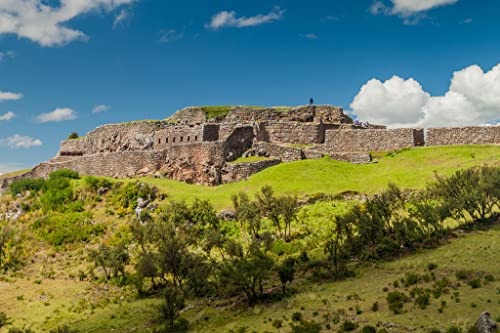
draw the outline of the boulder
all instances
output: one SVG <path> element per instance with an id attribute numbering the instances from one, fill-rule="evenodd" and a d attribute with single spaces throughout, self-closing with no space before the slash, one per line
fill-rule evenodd
<path id="1" fill-rule="evenodd" d="M 483 312 L 478 319 L 475 324 L 478 333 L 490 333 L 497 332 L 498 328 L 497 324 L 495 322 L 491 317 L 490 313 L 486 312 Z"/>

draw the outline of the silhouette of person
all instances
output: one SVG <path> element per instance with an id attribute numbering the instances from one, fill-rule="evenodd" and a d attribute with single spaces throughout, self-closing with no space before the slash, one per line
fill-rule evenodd
<path id="1" fill-rule="evenodd" d="M 309 103 L 310 101 L 310 105 L 313 105 L 314 104 L 314 100 L 311 96 Z"/>

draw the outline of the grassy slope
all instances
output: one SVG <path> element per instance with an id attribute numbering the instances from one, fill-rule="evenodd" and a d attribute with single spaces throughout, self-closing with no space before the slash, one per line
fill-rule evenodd
<path id="1" fill-rule="evenodd" d="M 231 301 L 224 306 L 214 303 L 212 307 L 197 304 L 194 308 L 183 313 L 183 316 L 193 322 L 192 332 L 227 332 L 247 326 L 247 332 L 290 332 L 289 324 L 292 314 L 297 311 L 302 312 L 305 319 L 323 322 L 323 316 L 343 308 L 347 312 L 340 322 L 347 318 L 366 324 L 376 325 L 378 321 L 399 324 L 398 332 L 409 332 L 411 327 L 420 332 L 428 332 L 429 328 L 445 329 L 454 324 L 464 326 L 470 325 L 482 312 L 487 310 L 495 317 L 500 316 L 500 295 L 497 290 L 500 286 L 500 267 L 494 264 L 500 251 L 500 225 L 492 229 L 463 235 L 438 249 L 424 251 L 397 261 L 380 264 L 376 267 L 365 267 L 357 270 L 358 276 L 341 282 L 309 283 L 296 284 L 297 294 L 285 301 L 269 305 L 259 305 L 252 309 L 234 309 Z M 405 304 L 405 313 L 396 315 L 389 311 L 385 299 L 386 293 L 381 290 L 388 286 L 390 290 L 410 291 L 403 288 L 396 289 L 391 286 L 393 281 L 400 279 L 407 272 L 414 271 L 424 273 L 428 262 L 436 263 L 438 267 L 435 271 L 437 276 L 448 276 L 452 281 L 457 270 L 469 270 L 493 274 L 497 280 L 474 290 L 464 283 L 458 288 L 461 301 L 457 303 L 451 299 L 451 294 L 442 296 L 437 300 L 432 298 L 428 309 L 421 310 L 412 303 Z M 123 332 L 146 331 L 152 321 L 153 305 L 159 302 L 154 300 L 139 300 L 114 304 L 83 312 L 74 325 L 86 332 Z M 58 309 L 60 315 L 50 314 L 43 302 L 35 300 L 28 302 L 21 302 L 25 308 L 18 307 L 19 312 L 31 311 L 37 322 L 41 322 L 40 317 L 47 316 L 52 325 L 68 319 L 75 320 L 75 315 L 66 313 L 63 307 L 50 305 L 51 310 Z M 73 293 L 74 285 L 68 285 L 65 293 L 56 296 L 69 298 L 76 297 Z M 278 330 L 272 326 L 270 319 L 283 319 L 283 328 Z M 50 292 L 57 292 L 57 280 L 43 286 Z M 442 314 L 437 311 L 442 300 L 448 302 Z M 374 302 L 379 302 L 380 308 L 378 312 L 372 312 L 371 307 Z M 334 332 L 339 328 L 330 321 L 332 329 L 323 332 Z M 361 315 L 349 309 L 358 306 L 362 311 Z M 357 300 L 352 295 L 357 295 L 361 299 Z M 422 286 L 430 287 L 430 283 Z"/>
<path id="2" fill-rule="evenodd" d="M 272 185 L 277 193 L 294 193 L 301 195 L 322 192 L 333 194 L 348 190 L 358 191 L 364 193 L 374 193 L 383 189 L 391 182 L 395 183 L 404 187 L 415 188 L 420 187 L 433 178 L 436 171 L 439 175 L 448 175 L 459 169 L 485 164 L 500 165 L 500 146 L 456 146 L 454 147 L 440 147 L 420 148 L 404 151 L 394 156 L 383 156 L 378 159 L 378 163 L 363 165 L 355 165 L 330 159 L 308 160 L 282 164 L 265 170 L 242 182 L 227 184 L 215 187 L 196 185 L 191 185 L 171 180 L 147 178 L 141 180 L 155 185 L 167 193 L 173 195 L 176 199 L 190 201 L 195 197 L 210 199 L 218 209 L 231 207 L 230 196 L 240 191 L 256 192 L 263 186 L 267 184 Z"/>
<path id="3" fill-rule="evenodd" d="M 22 170 L 6 173 L 4 174 L 0 174 L 0 179 L 11 177 L 13 177 L 24 173 L 30 170 L 31 169 L 24 169 L 26 170 Z"/>

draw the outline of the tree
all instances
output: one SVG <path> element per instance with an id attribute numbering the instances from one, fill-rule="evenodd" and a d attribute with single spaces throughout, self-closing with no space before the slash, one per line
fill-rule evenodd
<path id="1" fill-rule="evenodd" d="M 354 225 L 353 222 L 356 218 L 356 215 L 351 212 L 337 218 L 336 219 L 333 234 L 326 244 L 325 251 L 333 265 L 333 271 L 335 279 L 339 279 L 347 273 L 347 263 L 352 250 L 352 245 L 353 233 L 352 229 Z"/>
<path id="2" fill-rule="evenodd" d="M 237 195 L 232 196 L 233 205 L 236 213 L 237 218 L 240 222 L 242 226 L 247 225 L 248 230 L 250 234 L 252 234 L 254 238 L 258 238 L 258 234 L 260 230 L 261 224 L 261 216 L 257 202 L 251 201 L 247 194 L 243 192 L 241 192 Z"/>
<path id="3" fill-rule="evenodd" d="M 230 259 L 226 259 L 221 265 L 219 277 L 221 285 L 227 290 L 232 291 L 243 291 L 246 297 L 249 306 L 253 306 L 263 294 L 263 285 L 269 279 L 274 263 L 273 259 L 266 253 L 266 249 L 262 247 L 261 241 L 257 240 L 253 240 L 248 249 L 244 252 L 241 247 L 235 246 L 233 250 L 227 251 L 232 255 Z"/>
<path id="4" fill-rule="evenodd" d="M 138 274 L 141 279 L 147 278 L 151 279 L 152 288 L 156 290 L 156 284 L 155 279 L 158 275 L 157 259 L 153 253 L 147 252 L 143 252 L 140 256 L 138 261 L 135 267 Z"/>
<path id="5" fill-rule="evenodd" d="M 294 279 L 296 270 L 297 260 L 294 258 L 289 257 L 283 262 L 279 268 L 278 273 L 282 285 L 282 289 L 284 296 L 286 293 L 286 287 L 287 283 L 292 283 Z"/>
<path id="6" fill-rule="evenodd" d="M 69 136 L 68 137 L 69 140 L 76 139 L 80 138 L 79 137 L 78 133 L 76 132 L 71 132 Z"/>
<path id="7" fill-rule="evenodd" d="M 163 302 L 158 306 L 159 314 L 159 320 L 165 323 L 165 328 L 167 332 L 179 332 L 178 326 L 180 317 L 179 312 L 183 309 L 185 305 L 184 301 L 184 297 L 181 291 L 177 287 L 169 285 L 163 290 Z"/>
<path id="8" fill-rule="evenodd" d="M 297 220 L 297 215 L 299 207 L 298 201 L 296 197 L 288 196 L 283 196 L 277 200 L 278 208 L 283 220 L 285 225 L 284 232 L 284 236 L 289 240 L 291 236 L 291 223 L 295 220 Z M 288 229 L 288 235 L 286 234 Z"/>

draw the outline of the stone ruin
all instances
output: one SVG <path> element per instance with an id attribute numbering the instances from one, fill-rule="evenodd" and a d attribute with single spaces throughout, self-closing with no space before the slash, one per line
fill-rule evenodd
<path id="1" fill-rule="evenodd" d="M 190 107 L 179 111 L 165 121 L 140 121 L 100 126 L 82 138 L 62 141 L 59 153 L 52 159 L 39 165 L 22 175 L 0 180 L 0 190 L 7 188 L 12 181 L 28 177 L 46 177 L 50 172 L 60 169 L 72 169 L 84 175 L 104 176 L 117 178 L 134 177 L 153 175 L 195 184 L 215 185 L 242 180 L 259 171 L 283 162 L 320 158 L 326 155 L 334 159 L 355 163 L 370 163 L 370 152 L 390 151 L 421 146 L 468 144 L 500 144 L 500 126 L 479 127 L 435 128 L 426 130 L 406 128 L 390 129 L 380 125 L 359 126 L 338 107 L 327 105 L 312 105 L 290 108 L 278 107 L 272 108 L 234 106 L 212 115 L 209 108 L 199 107 Z M 236 161 L 240 157 L 260 156 L 266 158 L 254 162 Z"/>

